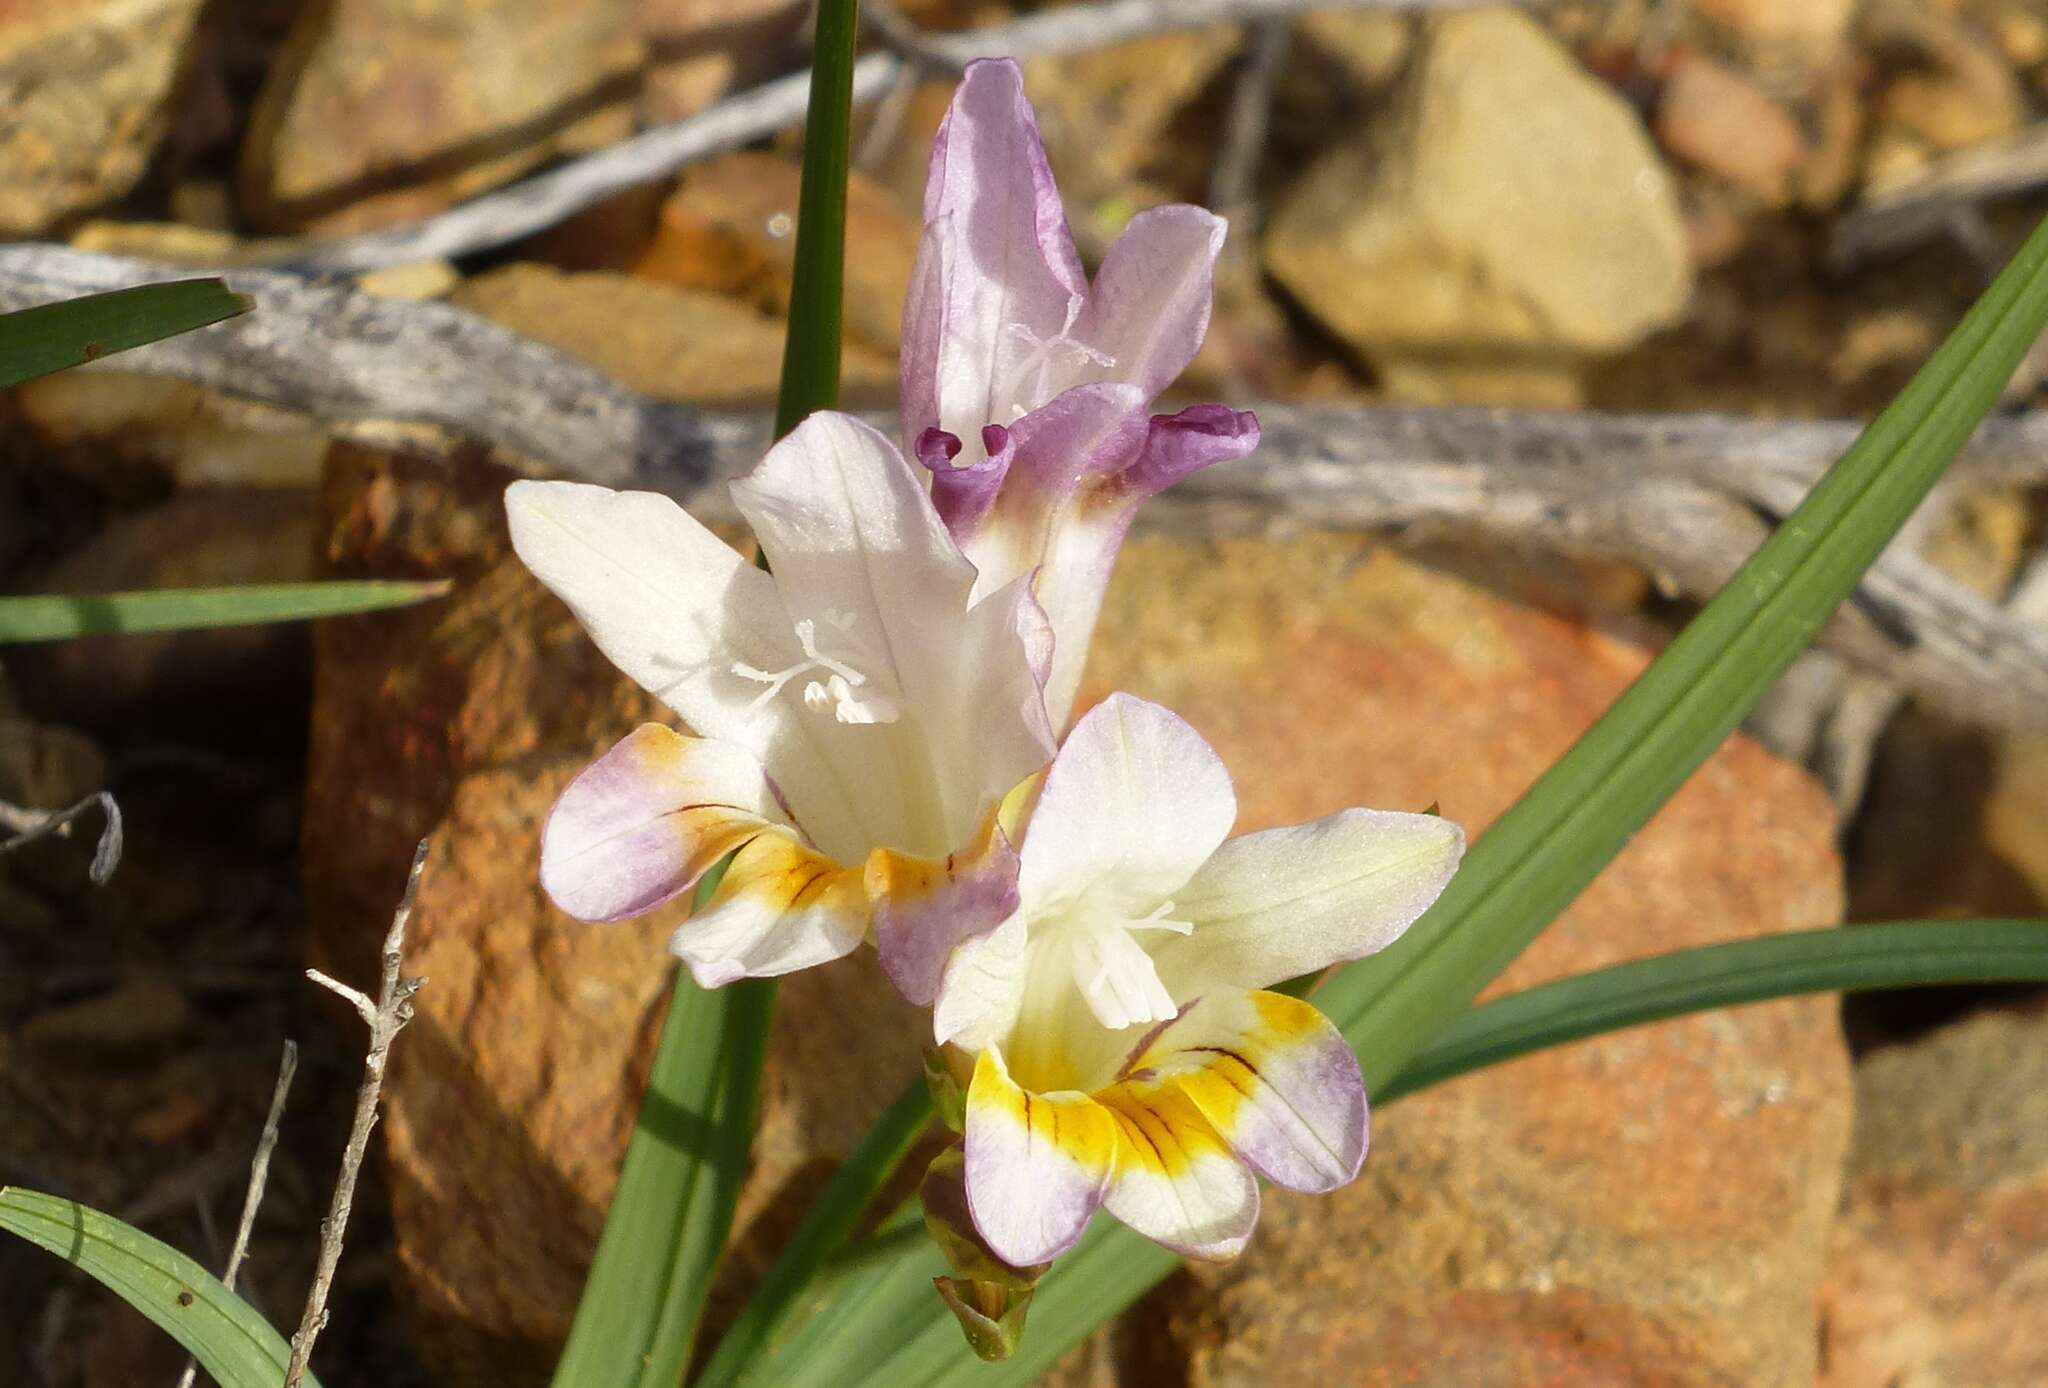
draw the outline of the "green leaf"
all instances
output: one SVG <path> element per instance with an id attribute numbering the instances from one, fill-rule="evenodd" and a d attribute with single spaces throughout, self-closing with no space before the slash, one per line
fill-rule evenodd
<path id="1" fill-rule="evenodd" d="M 560 1388 L 605 1384 L 628 1388 L 674 1388 L 691 1359 L 702 1311 L 727 1238 L 745 1172 L 774 997 L 773 981 L 748 979 L 716 990 L 702 990 L 680 969 L 646 1093 L 592 1268 L 552 1382 Z M 720 874 L 708 874 L 697 895 L 700 905 Z"/>
<path id="2" fill-rule="evenodd" d="M 147 1234 L 77 1202 L 19 1188 L 0 1189 L 0 1226 L 87 1273 L 172 1337 L 189 1352 L 221 1388 L 279 1388 L 291 1358 L 288 1343 L 261 1316 L 192 1259 Z M 319 1388 L 310 1372 L 302 1381 L 311 1388 Z"/>
<path id="3" fill-rule="evenodd" d="M 1942 473 L 2048 320 L 2048 224 L 2044 222 L 1916 377 L 1724 589 L 1577 744 L 1479 841 L 1442 898 L 1393 949 L 1339 972 L 1314 1001 L 1345 1029 L 1375 1090 L 1394 1076 L 1542 931 L 1732 730 L 1843 599 Z M 1023 1384 L 1163 1276 L 1174 1265 L 1143 1240 L 1119 1228 L 1099 1227 L 1046 1278 L 1025 1343 L 1013 1360 L 992 1367 L 975 1362 L 937 1298 L 919 1308 L 875 1295 L 849 1313 L 828 1302 L 816 1314 L 836 1321 L 829 1352 L 890 1383 Z M 817 1368 L 795 1344 L 781 1370 L 792 1380 Z M 905 1284 L 894 1268 L 874 1280 L 891 1288 Z"/>
<path id="4" fill-rule="evenodd" d="M 164 590 L 83 595 L 43 595 L 0 598 L 0 644 L 55 640 L 86 636 L 211 628 L 350 615 L 410 605 L 446 594 L 449 581 L 362 580 Z"/>
<path id="5" fill-rule="evenodd" d="M 839 397 L 847 187 L 850 157 L 852 75 L 859 24 L 857 0 L 822 0 L 818 7 L 800 189 L 788 330 L 775 422 L 776 437 L 786 434 L 812 412 L 836 407 Z"/>
<path id="6" fill-rule="evenodd" d="M 826 1261 L 846 1243 L 864 1214 L 932 1119 L 933 1105 L 927 1086 L 920 1082 L 907 1089 L 872 1128 L 817 1199 L 695 1381 L 697 1388 L 722 1388 L 737 1381 L 746 1365 L 783 1325 Z"/>
<path id="7" fill-rule="evenodd" d="M 143 285 L 0 314 L 0 388 L 12 385 L 208 325 L 250 310 L 254 301 L 228 290 L 220 279 L 208 278 Z"/>
<path id="8" fill-rule="evenodd" d="M 702 1310 L 728 1235 L 745 1166 L 774 1006 L 774 983 L 752 979 L 706 994 L 679 975 L 677 996 L 663 1030 L 654 1075 L 554 1383 L 560 1388 L 599 1384 L 673 1388 L 690 1362 Z M 846 192 L 851 124 L 851 78 L 858 23 L 856 0 L 823 0 L 818 10 L 789 321 L 775 430 L 780 438 L 812 411 L 836 406 L 839 389 Z M 867 1202 L 849 1209 L 827 1202 L 812 1210 L 791 1250 L 763 1288 L 770 1295 L 734 1328 L 748 1338 L 772 1334 L 788 1295 L 820 1267 Z M 700 882 L 696 899 L 700 908 L 723 875 L 723 865 Z M 891 1142 L 884 1133 L 862 1150 L 881 1162 Z M 828 1200 L 850 1187 L 835 1182 Z M 857 1168 L 843 1182 L 859 1182 Z"/>
<path id="9" fill-rule="evenodd" d="M 1680 951 L 1552 982 L 1472 1008 L 1426 1046 L 1376 1095 L 1382 1104 L 1481 1068 L 1584 1038 L 1682 1015 L 1806 994 L 1866 991 L 1935 985 L 2048 980 L 2048 921 L 1991 919 L 1919 921 L 1822 929 Z"/>

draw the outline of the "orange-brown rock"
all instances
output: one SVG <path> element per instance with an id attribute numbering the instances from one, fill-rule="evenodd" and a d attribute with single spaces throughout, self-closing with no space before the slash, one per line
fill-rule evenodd
<path id="1" fill-rule="evenodd" d="M 1773 205 L 1784 203 L 1791 195 L 1793 175 L 1807 155 L 1805 140 L 1796 121 L 1784 107 L 1738 70 L 1688 51 L 1678 58 L 1660 93 L 1654 123 L 1655 136 L 1669 153 Z"/>
<path id="2" fill-rule="evenodd" d="M 691 170 L 663 207 L 655 239 L 633 268 L 636 275 L 685 288 L 708 290 L 748 300 L 777 315 L 787 315 L 791 292 L 800 176 L 800 165 L 770 153 L 740 152 Z M 855 172 L 847 189 L 845 326 L 848 333 L 868 345 L 894 352 L 900 344 L 902 313 L 920 238 L 920 225 L 886 188 Z"/>
<path id="3" fill-rule="evenodd" d="M 431 1355 L 457 1385 L 538 1383 L 564 1330 L 621 1153 L 662 1005 L 664 917 L 604 930 L 552 912 L 534 882 L 537 825 L 557 790 L 590 755 L 653 711 L 505 552 L 496 473 L 337 451 L 327 488 L 329 555 L 344 573 L 453 574 L 458 587 L 443 605 L 327 625 L 320 638 L 306 842 L 308 895 L 324 960 L 359 967 L 382 930 L 413 840 L 431 834 L 435 850 L 414 922 L 412 967 L 432 980 L 393 1062 L 388 1143 L 399 1256 Z M 1812 1293 L 1847 1125 L 1845 1059 L 1828 1004 L 1808 1002 L 1667 1025 L 1560 1052 L 1406 1101 L 1385 1114 L 1366 1180 L 1334 1200 L 1271 1199 L 1255 1253 L 1219 1278 L 1179 1279 L 1142 1313 L 1162 1328 L 1133 1383 L 1357 1382 L 1444 1349 L 1461 1385 L 1539 1365 L 1569 1382 L 1779 1384 L 1812 1370 Z M 1211 738 L 1238 776 L 1245 828 L 1310 817 L 1350 803 L 1443 810 L 1476 827 L 1492 817 L 1609 702 L 1648 657 L 1631 639 L 1379 551 L 1367 539 L 1315 535 L 1209 545 L 1157 537 L 1134 542 L 1108 602 L 1091 687 L 1122 687 L 1175 705 Z M 1510 977 L 1514 986 L 1663 949 L 1829 921 L 1839 904 L 1826 798 L 1804 775 L 1739 740 L 1730 744 Z M 731 1292 L 789 1227 L 803 1198 L 913 1070 L 921 1026 L 862 958 L 785 980 Z M 1076 1363 L 1077 1381 L 1107 1381 L 1101 1355 Z"/>
<path id="4" fill-rule="evenodd" d="M 1173 1304 L 1194 1385 L 1253 1385 L 1655 1384 L 1755 1388 L 1811 1382 L 1815 1337 L 1813 1304 L 1849 1121 L 1847 1061 L 1831 1001 L 1814 999 L 1672 1022 L 1525 1059 L 1402 1101 L 1381 1114 L 1363 1179 L 1341 1193 L 1312 1199 L 1271 1191 L 1251 1251 Z M 1242 828 L 1291 822 L 1353 803 L 1414 809 L 1433 804 L 1475 830 L 1493 819 L 1618 695 L 1649 655 L 1626 635 L 1520 602 L 1350 538 L 1308 535 L 1288 543 L 1136 541 L 1126 552 L 1099 637 L 1092 688 L 1125 687 L 1172 705 L 1208 736 L 1238 777 Z M 1725 745 L 1494 989 L 1514 989 L 1657 952 L 1835 922 L 1842 903 L 1831 813 L 1819 785 L 1739 737 Z M 1474 576 L 1508 594 L 1532 588 L 1507 561 Z"/>
<path id="5" fill-rule="evenodd" d="M 2048 1351 L 2039 1330 L 2048 1320 L 2048 1277 L 2042 1276 L 2048 1240 L 2048 1012 L 1978 1016 L 1913 1043 L 1873 1055 L 1858 1068 L 1856 1125 L 1844 1209 L 1833 1240 L 1823 1292 L 1823 1388 L 1988 1388 L 2048 1382 Z"/>
<path id="6" fill-rule="evenodd" d="M 410 931 L 408 969 L 430 979 L 392 1063 L 386 1136 L 398 1252 L 425 1349 L 456 1385 L 545 1383 L 596 1240 L 668 998 L 666 938 L 679 909 L 610 929 L 574 923 L 548 905 L 535 880 L 538 829 L 556 794 L 585 761 L 659 708 L 598 656 L 564 608 L 527 576 L 506 545 L 499 494 L 510 476 L 474 461 L 453 468 L 337 447 L 329 473 L 325 535 L 330 559 L 344 573 L 451 575 L 458 588 L 443 604 L 325 625 L 319 639 L 306 830 L 306 881 L 320 963 L 362 977 L 417 838 L 435 842 Z M 736 1281 L 758 1274 L 830 1167 L 919 1070 L 920 1020 L 895 997 L 869 958 L 788 979 L 782 990 L 749 1183 L 738 1211 Z"/>
<path id="7" fill-rule="evenodd" d="M 629 134 L 642 44 L 632 30 L 632 0 L 352 0 L 304 7 L 282 52 L 272 61 L 242 149 L 240 179 L 248 209 L 266 225 L 343 234 L 424 216 L 518 176 L 551 155 L 594 148 Z"/>

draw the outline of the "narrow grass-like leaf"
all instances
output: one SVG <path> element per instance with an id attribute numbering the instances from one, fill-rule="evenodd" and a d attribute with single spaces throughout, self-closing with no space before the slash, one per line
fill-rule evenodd
<path id="1" fill-rule="evenodd" d="M 1951 984 L 2048 981 L 2048 920 L 1937 920 L 1832 928 L 1680 951 L 1553 982 L 1473 1008 L 1419 1053 L 1377 1096 L 1381 1105 L 1447 1080 L 1546 1048 L 1673 1017 L 1801 995 Z M 924 1305 L 932 1269 L 899 1256 L 897 1264 L 873 1271 L 842 1304 L 826 1307 L 816 1326 L 780 1349 L 799 1363 L 763 1362 L 742 1384 L 830 1382 L 818 1373 L 830 1351 L 855 1357 L 875 1352 L 847 1310 L 894 1314 L 918 1333 L 897 1336 L 875 1368 L 877 1381 L 915 1385 L 952 1383 L 1022 1388 L 1055 1361 L 1065 1348 L 1028 1332 L 1016 1357 L 1002 1365 L 982 1366 L 961 1352 L 951 1319 L 934 1316 Z M 1104 1219 L 1045 1281 L 1030 1314 L 1044 1325 L 1106 1320 L 1174 1267 L 1173 1256 Z"/>
<path id="2" fill-rule="evenodd" d="M 1378 1094 L 1382 1103 L 1473 1071 L 1546 1048 L 1671 1017 L 1807 994 L 1867 991 L 1952 984 L 2048 981 L 2048 921 L 1995 919 L 1916 921 L 1815 930 L 1680 951 L 1555 981 L 1472 1008 L 1428 1044 Z"/>
<path id="3" fill-rule="evenodd" d="M 1503 816 L 1474 848 L 1441 900 L 1388 952 L 1341 971 L 1315 998 L 1351 1040 L 1375 1089 L 1396 1075 L 1565 907 L 1730 732 L 1829 616 L 1939 477 L 2048 320 L 2048 223 L 2042 224 L 1917 376 L 1719 594 L 1580 741 Z M 976 1363 L 937 1301 L 919 1310 L 878 1297 L 840 1319 L 830 1350 L 890 1383 L 1024 1384 L 1170 1270 L 1173 1262 L 1124 1229 L 1098 1228 L 1046 1279 L 1020 1353 L 999 1366 Z M 780 1367 L 789 1377 L 812 1370 L 807 1344 Z M 828 1303 L 819 1318 L 843 1316 Z"/>
<path id="4" fill-rule="evenodd" d="M 552 1382 L 559 1388 L 604 1384 L 628 1388 L 675 1388 L 690 1360 L 703 1307 L 726 1240 L 745 1170 L 774 995 L 773 982 L 749 980 L 706 992 L 679 969 L 642 1107 L 593 1264 Z"/>
<path id="5" fill-rule="evenodd" d="M 847 191 L 850 157 L 852 75 L 859 25 L 857 0 L 822 0 L 817 9 L 812 75 L 806 121 L 788 328 L 776 416 L 775 435 L 785 435 L 813 411 L 835 408 L 839 400 Z"/>
<path id="6" fill-rule="evenodd" d="M 350 615 L 410 605 L 444 595 L 450 586 L 446 580 L 349 580 L 339 581 L 69 595 L 0 597 L 0 644 L 68 639 L 76 637 L 225 627 Z"/>
<path id="7" fill-rule="evenodd" d="M 914 1084 L 885 1112 L 816 1200 L 788 1244 L 783 1249 L 695 1382 L 697 1388 L 723 1388 L 737 1381 L 748 1362 L 774 1336 L 829 1258 L 843 1247 L 864 1214 L 933 1117 L 933 1104 L 926 1085 Z"/>
<path id="8" fill-rule="evenodd" d="M 248 311 L 254 304 L 245 296 L 229 291 L 219 278 L 203 278 L 137 286 L 39 306 L 0 315 L 0 388 L 12 385 L 208 325 Z"/>
<path id="9" fill-rule="evenodd" d="M 288 1342 L 255 1311 L 195 1261 L 144 1232 L 76 1202 L 20 1188 L 0 1189 L 0 1227 L 68 1262 L 101 1283 L 183 1346 L 222 1388 L 279 1388 L 291 1357 Z M 302 1382 L 318 1388 L 317 1380 L 309 1373 Z"/>

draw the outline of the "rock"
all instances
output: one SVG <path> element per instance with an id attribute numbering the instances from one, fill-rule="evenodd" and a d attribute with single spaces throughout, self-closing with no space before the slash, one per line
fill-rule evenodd
<path id="1" fill-rule="evenodd" d="M 662 939 L 675 913 L 600 931 L 562 919 L 534 884 L 537 826 L 556 792 L 592 754 L 654 711 L 505 552 L 499 494 L 508 475 L 467 461 L 448 467 L 336 448 L 327 491 L 328 555 L 345 574 L 452 574 L 458 588 L 443 606 L 324 624 L 318 636 L 304 868 L 318 964 L 364 976 L 415 839 L 431 835 L 434 850 L 413 924 L 411 967 L 433 979 L 392 1066 L 387 1148 L 400 1263 L 430 1356 L 454 1385 L 542 1382 L 596 1235 L 661 1011 Z M 1390 1109 L 1368 1181 L 1339 1202 L 1269 1201 L 1266 1253 L 1221 1287 L 1185 1281 L 1140 1313 L 1187 1327 L 1214 1310 L 1233 1338 L 1218 1350 L 1147 1333 L 1147 1365 L 1170 1348 L 1213 1384 L 1303 1371 L 1304 1349 L 1402 1322 L 1418 1356 L 1429 1323 L 1466 1325 L 1457 1363 L 1481 1363 L 1484 1331 L 1569 1365 L 1708 1365 L 1672 1382 L 1784 1383 L 1812 1354 L 1811 1294 L 1847 1125 L 1845 1061 L 1830 1005 L 1814 1001 L 1671 1024 L 1525 1062 Z M 1639 645 L 1380 552 L 1370 540 L 1308 534 L 1292 541 L 1134 541 L 1109 600 L 1090 689 L 1127 688 L 1175 704 L 1212 738 L 1239 778 L 1243 828 L 1301 819 L 1350 803 L 1443 808 L 1476 827 L 1494 814 L 1605 705 L 1648 658 Z M 1512 986 L 1660 949 L 1827 921 L 1838 903 L 1826 797 L 1804 774 L 1735 739 L 1512 976 Z M 923 1027 L 863 956 L 785 979 L 751 1175 L 722 1307 L 761 1266 L 825 1173 L 913 1070 Z M 1101 1347 L 1074 1359 L 1067 1382 L 1108 1382 Z M 1357 1351 L 1322 1362 L 1322 1381 L 1356 1382 Z M 1175 1382 L 1149 1367 L 1125 1382 Z M 1387 1218 L 1394 1197 L 1423 1212 Z"/>
<path id="2" fill-rule="evenodd" d="M 462 283 L 450 297 L 453 303 L 596 365 L 631 388 L 661 399 L 722 408 L 762 407 L 772 403 L 780 380 L 784 324 L 743 304 L 702 290 L 681 289 L 611 272 L 565 273 L 545 266 L 516 262 Z M 842 353 L 842 387 L 852 401 L 892 400 L 898 382 L 895 358 L 850 345 Z"/>
<path id="3" fill-rule="evenodd" d="M 1690 8 L 1717 27 L 1734 42 L 1759 54 L 1770 55 L 1783 52 L 1808 53 L 1829 51 L 1842 45 L 1859 8 L 1860 0 L 1693 0 Z"/>
<path id="4" fill-rule="evenodd" d="M 2048 1012 L 1984 1015 L 1866 1059 L 1856 1073 L 1857 1116 L 1843 1213 L 1835 1232 L 1822 1296 L 1823 1360 L 1820 1388 L 1980 1388 L 2048 1382 L 2048 1350 L 2037 1330 L 2048 1321 L 2048 1278 L 2044 1278 L 2043 1248 L 2048 1248 Z"/>
<path id="5" fill-rule="evenodd" d="M 614 671 L 508 551 L 499 496 L 510 475 L 469 460 L 454 469 L 337 446 L 327 492 L 329 555 L 346 573 L 446 573 L 459 585 L 443 606 L 330 623 L 320 630 L 306 822 L 306 886 L 320 964 L 363 977 L 417 838 L 431 833 L 435 844 L 410 931 L 409 967 L 433 979 L 393 1060 L 386 1131 L 398 1253 L 427 1352 L 454 1385 L 545 1384 L 609 1199 L 664 1008 L 674 910 L 602 930 L 568 920 L 546 904 L 535 879 L 538 826 L 564 783 L 594 755 L 658 708 Z M 926 1023 L 896 998 L 869 956 L 784 980 L 731 1278 L 756 1277 L 837 1160 L 917 1072 Z"/>
<path id="6" fill-rule="evenodd" d="M 1337 1195 L 1307 1199 L 1272 1190 L 1248 1254 L 1159 1297 L 1197 1386 L 1526 1383 L 1791 1386 L 1812 1382 L 1815 1334 L 1813 1306 L 1849 1123 L 1848 1067 L 1832 1001 L 1808 1000 L 1676 1021 L 1537 1055 L 1401 1101 L 1381 1112 L 1363 1179 Z M 1308 534 L 1289 542 L 1133 540 L 1113 584 L 1083 698 L 1125 688 L 1174 706 L 1213 742 L 1237 778 L 1241 829 L 1300 820 L 1352 804 L 1415 809 L 1433 803 L 1474 830 L 1490 821 L 1598 715 L 1645 664 L 1649 652 L 1615 631 L 1492 595 L 1530 591 L 1507 561 L 1473 570 L 1477 583 L 1398 558 L 1365 539 Z M 1831 811 L 1817 782 L 1740 737 L 1725 745 L 1492 991 L 1498 992 L 1661 951 L 1826 924 L 1839 918 L 1840 887 Z"/>
<path id="7" fill-rule="evenodd" d="M 160 1054 L 193 1022 L 193 1006 L 176 987 L 164 978 L 143 974 L 125 980 L 103 993 L 40 1013 L 21 1025 L 18 1038 L 25 1049 L 47 1064 L 72 1065 L 128 1061 Z"/>
<path id="8" fill-rule="evenodd" d="M 1133 192 L 1133 185 L 1161 181 L 1177 189 L 1188 180 L 1174 178 L 1167 168 L 1174 154 L 1168 134 L 1175 120 L 1225 67 L 1242 41 L 1237 26 L 1215 27 L 1154 36 L 1076 54 L 1035 59 L 1025 63 L 1026 88 L 1033 104 L 1078 237 L 1089 240 L 1097 201 L 1111 200 L 1128 216 L 1136 204 L 1169 200 L 1162 190 Z M 1208 150 L 1195 150 L 1194 185 L 1181 191 L 1196 192 L 1207 174 Z"/>
<path id="9" fill-rule="evenodd" d="M 765 153 L 737 153 L 689 171 L 678 191 L 663 204 L 657 236 L 633 269 L 641 277 L 746 299 L 779 316 L 788 314 L 801 167 L 789 160 Z M 920 240 L 920 225 L 887 190 L 855 172 L 848 185 L 845 326 L 848 333 L 871 346 L 893 353 L 900 347 L 902 312 Z"/>
<path id="10" fill-rule="evenodd" d="M 86 727 L 162 728 L 203 707 L 208 725 L 245 740 L 253 725 L 297 724 L 286 689 L 303 676 L 305 637 L 301 623 L 90 637 L 24 647 L 9 660 L 28 706 Z M 310 580 L 313 576 L 313 515 L 308 497 L 291 492 L 220 489 L 189 492 L 142 513 L 120 518 L 45 576 L 36 591 L 79 594 L 159 588 Z"/>
<path id="11" fill-rule="evenodd" d="M 1488 368 L 1499 368 L 1511 383 L 1531 373 L 1553 380 L 1590 355 L 1619 351 L 1683 314 L 1692 282 L 1686 235 L 1671 182 L 1637 117 L 1613 92 L 1584 73 L 1558 43 L 1524 14 L 1493 9 L 1456 15 L 1432 24 L 1386 119 L 1326 155 L 1280 203 L 1264 244 L 1265 264 L 1307 311 L 1382 370 L 1417 383 L 1436 367 L 1455 374 L 1462 389 L 1477 389 Z"/>
<path id="12" fill-rule="evenodd" d="M 1296 21 L 1296 36 L 1341 64 L 1356 81 L 1369 88 L 1379 88 L 1396 76 L 1413 51 L 1417 26 L 1411 16 L 1396 13 L 1334 10 L 1309 12 Z"/>
<path id="13" fill-rule="evenodd" d="M 271 406 L 224 396 L 193 384 L 162 377 L 98 370 L 61 372 L 17 386 L 15 402 L 22 419 L 67 468 L 101 484 L 139 468 L 181 490 L 215 487 L 243 487 L 282 490 L 310 488 L 317 480 L 328 432 L 303 416 Z"/>
<path id="14" fill-rule="evenodd" d="M 1788 201 L 1793 177 L 1806 155 L 1805 141 L 1796 122 L 1786 109 L 1738 71 L 1687 51 L 1676 62 L 1659 95 L 1654 128 L 1659 141 L 1672 154 L 1774 206 Z"/>
<path id="15" fill-rule="evenodd" d="M 0 117 L 0 237 L 19 238 L 44 234 L 63 218 L 125 194 L 139 182 L 169 124 L 171 93 L 204 0 L 21 0 L 0 10 L 0 90 L 6 93 L 4 117 Z"/>
<path id="16" fill-rule="evenodd" d="M 638 0 L 634 27 L 649 46 L 652 59 L 641 88 L 640 115 L 647 124 L 673 122 L 701 111 L 730 92 L 776 75 L 778 59 L 799 46 L 809 10 L 805 0 Z"/>
<path id="17" fill-rule="evenodd" d="M 354 0 L 350 4 L 306 7 L 272 66 L 252 113 L 241 158 L 240 183 L 247 210 L 265 226 L 336 234 L 369 230 L 431 213 L 514 178 L 553 155 L 593 148 L 630 134 L 632 88 L 644 52 L 632 29 L 632 0 Z"/>

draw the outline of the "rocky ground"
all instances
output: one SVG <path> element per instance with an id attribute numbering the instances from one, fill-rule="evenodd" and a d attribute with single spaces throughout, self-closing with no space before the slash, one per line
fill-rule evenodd
<path id="1" fill-rule="evenodd" d="M 246 1285 L 273 1319 L 295 1320 L 354 1086 L 360 1028 L 299 976 L 306 963 L 360 977 L 419 837 L 434 843 L 410 961 L 432 981 L 395 1053 L 386 1124 L 319 1363 L 329 1386 L 541 1384 L 596 1235 L 659 1017 L 664 916 L 600 935 L 552 912 L 532 875 L 538 819 L 575 768 L 650 710 L 508 555 L 497 496 L 517 460 L 413 434 L 403 449 L 288 411 L 111 370 L 34 382 L 0 404 L 0 581 L 20 592 L 352 575 L 453 577 L 448 600 L 376 619 L 9 650 L 0 679 L 0 799 L 51 807 L 111 785 L 130 815 L 128 858 L 109 887 L 90 889 L 76 844 L 0 858 L 0 1179 L 76 1195 L 218 1263 L 285 1037 L 305 1050 Z M 1030 64 L 1028 76 L 1084 251 L 1095 255 L 1142 206 L 1191 198 L 1233 213 L 1216 323 L 1190 385 L 1223 398 L 1863 416 L 1896 391 L 2030 225 L 2048 101 L 2048 5 L 2035 0 L 1616 0 L 1418 20 L 1353 10 L 1301 18 L 1277 56 L 1256 160 L 1218 171 L 1266 37 L 1227 27 Z M 1664 1024 L 1528 1059 L 1390 1106 L 1362 1181 L 1311 1206 L 1276 1195 L 1244 1260 L 1175 1277 L 1053 1375 L 1063 1385 L 2023 1385 L 2047 1381 L 2048 1258 L 2048 1013 L 2035 993 L 1959 992 L 1788 1003 Z M 278 259 L 326 239 L 403 225 L 800 64 L 803 0 L 30 0 L 0 7 L 0 235 L 210 267 Z M 1224 541 L 1141 534 L 1113 586 L 1088 684 L 1164 700 L 1209 736 L 1237 775 L 1245 829 L 1363 804 L 1427 806 L 1481 828 L 1602 711 L 1688 613 L 1643 572 L 1532 549 L 1297 528 Z M 2048 915 L 2048 737 L 1968 726 L 1880 698 L 1854 775 L 1776 722 L 1730 741 L 1499 986 L 1506 989 L 1672 948 L 1829 924 L 1928 915 Z M 649 397 L 724 410 L 765 405 L 778 376 L 799 154 L 789 133 L 629 193 L 506 249 L 376 274 L 376 293 L 445 300 L 592 362 Z M 728 1315 L 822 1179 L 916 1064 L 917 1026 L 872 969 L 849 961 L 784 987 L 752 1177 L 713 1319 Z M 927 143 L 946 92 L 913 86 L 864 122 L 849 219 L 848 398 L 887 404 Z M 0 1378 L 50 1388 L 115 1388 L 175 1379 L 177 1350 L 95 1287 L 12 1245 L 0 1249 Z M 2002 597 L 2040 538 L 2041 497 L 2008 488 L 1958 497 L 1926 541 L 1933 560 L 1979 593 Z M 898 9 L 935 30 L 999 22 L 1033 5 L 903 0 Z M 2039 362 L 2007 403 L 2038 404 Z"/>

